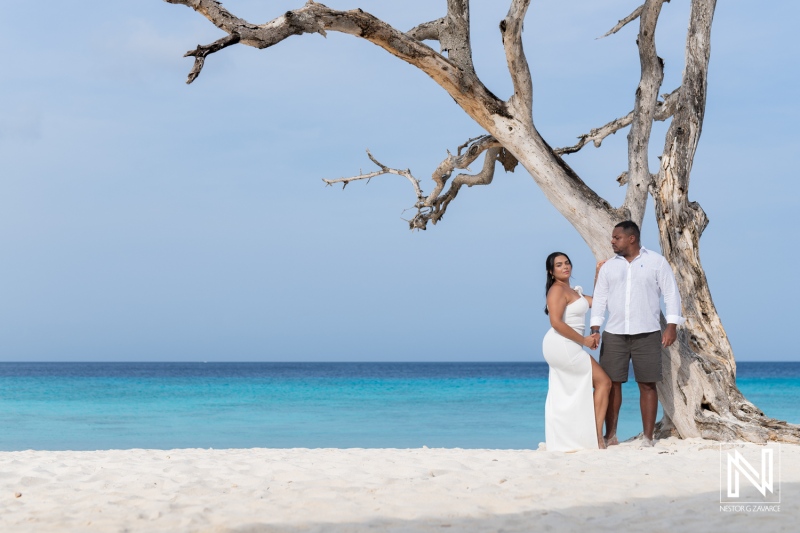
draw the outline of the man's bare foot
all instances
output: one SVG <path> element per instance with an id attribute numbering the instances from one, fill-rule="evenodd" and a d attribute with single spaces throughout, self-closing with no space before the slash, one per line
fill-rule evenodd
<path id="1" fill-rule="evenodd" d="M 611 446 L 620 444 L 615 434 L 610 437 L 605 437 L 604 439 L 606 446 Z"/>
<path id="2" fill-rule="evenodd" d="M 646 437 L 643 437 L 642 442 L 639 447 L 654 447 L 655 443 L 655 439 L 650 439 Z"/>

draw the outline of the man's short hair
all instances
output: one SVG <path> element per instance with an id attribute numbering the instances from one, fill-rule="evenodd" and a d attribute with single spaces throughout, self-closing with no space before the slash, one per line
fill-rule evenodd
<path id="1" fill-rule="evenodd" d="M 635 236 L 638 243 L 640 239 L 640 230 L 638 226 L 635 222 L 628 220 L 619 223 L 615 225 L 615 228 L 621 228 L 626 234 Z"/>

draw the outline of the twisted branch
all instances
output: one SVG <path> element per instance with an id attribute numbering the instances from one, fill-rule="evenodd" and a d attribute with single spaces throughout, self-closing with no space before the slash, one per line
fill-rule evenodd
<path id="1" fill-rule="evenodd" d="M 287 12 L 269 22 L 259 25 L 252 24 L 231 14 L 216 0 L 164 0 L 169 3 L 185 5 L 202 14 L 216 26 L 230 35 L 238 34 L 240 43 L 262 49 L 270 47 L 294 35 L 317 33 L 325 36 L 327 31 L 336 31 L 365 39 L 424 72 L 438 84 L 475 120 L 485 128 L 494 123 L 495 116 L 508 117 L 507 104 L 489 91 L 473 71 L 469 40 L 469 16 L 467 0 L 448 0 L 448 14 L 438 36 L 443 48 L 448 51 L 448 58 L 433 50 L 414 36 L 414 29 L 409 33 L 402 32 L 374 16 L 360 9 L 345 11 L 334 10 L 310 0 L 301 8 Z M 432 26 L 428 24 L 418 30 L 418 34 L 432 35 Z M 204 57 L 224 47 L 208 45 Z M 201 63 L 194 73 L 194 79 L 202 67 Z"/>
<path id="2" fill-rule="evenodd" d="M 501 147 L 492 145 L 492 147 L 487 149 L 482 170 L 478 173 L 473 175 L 465 174 L 458 174 L 451 184 L 449 189 L 444 195 L 440 195 L 427 202 L 430 206 L 430 212 L 420 211 L 415 218 L 409 223 L 414 227 L 422 226 L 422 230 L 429 219 L 435 225 L 444 215 L 449 205 L 456 197 L 460 189 L 464 185 L 471 187 L 474 185 L 487 185 L 492 182 L 494 174 L 495 163 L 500 159 L 500 155 L 505 150 Z"/>
<path id="3" fill-rule="evenodd" d="M 646 0 L 640 16 L 640 27 L 637 42 L 639 50 L 641 76 L 635 95 L 632 123 L 628 136 L 628 185 L 622 209 L 629 211 L 629 218 L 641 226 L 646 205 L 649 184 L 653 179 L 649 169 L 649 158 L 648 149 L 658 95 L 664 76 L 664 62 L 656 53 L 655 34 L 658 20 L 664 0 Z"/>
<path id="4" fill-rule="evenodd" d="M 432 174 L 432 178 L 436 185 L 433 191 L 425 200 L 425 206 L 432 206 L 443 190 L 455 169 L 468 169 L 468 166 L 483 152 L 490 148 L 502 146 L 491 135 L 484 135 L 469 140 L 458 147 L 457 155 L 455 156 L 448 151 L 448 155 L 439 165 Z M 469 147 L 464 154 L 460 152 L 469 145 Z"/>
<path id="5" fill-rule="evenodd" d="M 425 230 L 429 220 L 435 224 L 442 219 L 449 205 L 456 196 L 462 186 L 489 185 L 493 179 L 495 162 L 500 161 L 507 172 L 512 172 L 518 163 L 512 154 L 504 149 L 499 142 L 490 135 L 483 135 L 469 140 L 457 148 L 457 156 L 449 153 L 433 173 L 432 178 L 436 184 L 434 189 L 426 198 L 421 190 L 419 182 L 408 169 L 404 170 L 393 169 L 381 163 L 367 150 L 370 160 L 381 169 L 355 176 L 332 179 L 322 179 L 327 185 L 342 184 L 343 188 L 352 181 L 369 180 L 380 175 L 391 174 L 406 177 L 412 184 L 417 199 L 413 207 L 417 209 L 417 213 L 409 222 L 410 229 Z M 469 164 L 476 160 L 484 151 L 486 154 L 482 170 L 476 174 L 458 174 L 452 181 L 448 190 L 441 194 L 455 169 L 468 169 Z"/>

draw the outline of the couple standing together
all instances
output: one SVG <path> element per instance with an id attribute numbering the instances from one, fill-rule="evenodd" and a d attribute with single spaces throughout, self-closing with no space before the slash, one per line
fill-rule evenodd
<path id="1" fill-rule="evenodd" d="M 658 402 L 656 383 L 662 380 L 661 349 L 675 343 L 677 325 L 682 324 L 680 297 L 672 270 L 664 257 L 641 246 L 639 227 L 630 220 L 615 225 L 610 242 L 616 256 L 597 265 L 594 296 L 584 295 L 581 287 L 568 285 L 573 267 L 567 255 L 560 252 L 551 253 L 546 260 L 547 277 L 545 313 L 550 315 L 551 328 L 543 339 L 543 355 L 550 367 L 548 392 L 545 409 L 546 446 L 548 451 L 567 451 L 602 448 L 618 443 L 616 432 L 622 397 L 621 383 L 627 382 L 629 362 L 633 363 L 634 375 L 639 387 L 643 432 L 642 446 L 653 446 Z M 662 337 L 660 325 L 660 298 L 663 294 L 665 304 L 667 327 Z M 584 336 L 585 314 L 591 307 L 590 336 Z M 583 347 L 593 350 L 600 346 L 599 364 Z M 606 310 L 609 316 L 601 341 L 599 330 L 605 319 Z"/>

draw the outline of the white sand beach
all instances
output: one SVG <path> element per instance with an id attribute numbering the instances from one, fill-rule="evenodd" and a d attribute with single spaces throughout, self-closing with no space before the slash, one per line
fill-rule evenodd
<path id="1" fill-rule="evenodd" d="M 208 532 L 337 531 L 645 531 L 649 532 L 706 531 L 797 531 L 800 518 L 800 446 L 781 445 L 781 504 L 778 512 L 721 511 L 720 504 L 720 445 L 713 441 L 664 439 L 653 448 L 639 448 L 635 441 L 608 449 L 564 454 L 533 450 L 402 449 L 236 449 L 118 450 L 83 452 L 22 451 L 0 453 L 0 531 L 130 531 Z M 759 450 L 757 444 L 726 444 L 726 449 Z"/>

